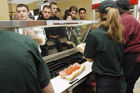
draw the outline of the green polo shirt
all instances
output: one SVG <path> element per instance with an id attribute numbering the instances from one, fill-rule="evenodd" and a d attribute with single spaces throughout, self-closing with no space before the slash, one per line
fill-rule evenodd
<path id="1" fill-rule="evenodd" d="M 0 31 L 0 71 L 0 93 L 41 93 L 41 89 L 45 87 L 50 81 L 49 71 L 38 50 L 37 44 L 31 39 L 29 37 L 17 34 L 17 33 L 6 31 Z"/>
<path id="2" fill-rule="evenodd" d="M 114 40 L 112 40 L 106 33 L 105 34 L 106 30 L 105 31 L 101 25 L 99 28 L 90 32 L 87 38 L 86 45 L 85 49 L 84 54 L 86 58 L 92 58 L 94 61 L 92 67 L 93 72 L 100 75 L 104 75 L 119 76 L 123 74 L 122 65 L 123 49 L 123 44 L 119 43 Z"/>

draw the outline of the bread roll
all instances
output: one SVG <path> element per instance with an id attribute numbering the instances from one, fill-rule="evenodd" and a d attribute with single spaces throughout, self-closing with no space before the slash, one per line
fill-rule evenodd
<path id="1" fill-rule="evenodd" d="M 70 66 L 67 68 L 59 72 L 59 75 L 63 78 L 71 81 L 72 80 L 76 77 L 82 72 L 85 70 L 85 65 L 80 65 L 79 63 L 75 63 L 75 64 Z M 69 69 L 70 68 L 72 68 L 72 66 L 77 70 L 73 70 L 72 72 L 66 73 Z M 79 66 L 79 68 L 77 68 L 78 64 Z M 69 73 L 70 73 L 70 74 L 69 75 Z M 74 66 L 75 66 L 75 67 L 74 67 Z"/>

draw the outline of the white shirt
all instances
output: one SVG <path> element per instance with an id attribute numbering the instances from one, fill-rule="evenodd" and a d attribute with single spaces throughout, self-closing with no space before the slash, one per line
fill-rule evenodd
<path id="1" fill-rule="evenodd" d="M 41 28 L 37 27 L 35 28 L 19 28 L 17 32 L 16 30 L 16 32 L 23 35 L 27 35 L 26 31 L 29 31 L 29 29 L 32 29 L 34 32 L 36 34 L 43 39 L 42 40 L 42 41 L 39 45 L 38 43 L 38 48 L 41 53 L 40 45 L 44 45 L 45 44 L 47 39 L 46 40 L 46 36 L 45 33 L 44 28 Z M 30 36 L 28 37 L 31 37 L 33 39 L 35 38 Z"/>

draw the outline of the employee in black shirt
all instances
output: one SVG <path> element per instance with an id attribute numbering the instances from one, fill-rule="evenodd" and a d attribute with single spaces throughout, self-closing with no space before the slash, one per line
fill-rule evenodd
<path id="1" fill-rule="evenodd" d="M 122 34 L 123 28 L 120 21 L 120 17 L 119 12 L 117 9 L 117 5 L 112 1 L 102 1 L 98 9 L 100 17 L 100 20 L 98 28 L 90 32 L 87 39 L 84 54 L 86 58 L 86 60 L 90 62 L 94 60 L 92 67 L 92 70 L 93 72 L 96 76 L 96 93 L 121 93 L 121 80 L 123 73 L 122 61 L 123 59 L 123 39 Z"/>

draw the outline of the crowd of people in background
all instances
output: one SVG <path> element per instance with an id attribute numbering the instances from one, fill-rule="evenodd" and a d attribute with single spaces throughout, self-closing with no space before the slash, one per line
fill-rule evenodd
<path id="1" fill-rule="evenodd" d="M 47 20 L 45 19 L 50 20 L 65 20 L 65 16 L 69 15 L 69 13 L 72 17 L 72 20 L 87 20 L 86 17 L 86 9 L 84 8 L 79 8 L 79 11 L 77 6 L 70 6 L 68 10 L 67 8 L 64 13 L 62 13 L 60 8 L 58 8 L 58 6 L 56 2 L 52 2 L 48 5 L 44 5 L 43 7 L 38 14 L 38 18 L 35 20 Z M 35 18 L 31 12 L 29 12 L 29 16 L 31 19 L 35 19 Z M 14 14 L 13 19 L 14 20 L 18 20 L 18 18 L 17 14 Z M 76 17 L 79 12 L 79 19 Z M 52 10 L 48 12 L 47 12 L 49 8 L 50 9 Z M 62 15 L 63 14 L 65 15 Z M 52 16 L 49 16 L 50 15 Z"/>
<path id="2" fill-rule="evenodd" d="M 71 48 L 73 43 L 77 43 L 76 35 L 74 35 L 74 32 L 72 27 L 65 27 L 67 28 L 57 27 L 54 28 L 52 27 L 48 28 L 43 28 L 19 29 L 18 33 L 25 35 L 27 35 L 36 41 L 38 45 L 39 51 L 41 52 L 42 56 L 44 56 L 48 55 L 49 45 L 46 43 L 52 41 L 56 47 L 57 51 L 58 52 L 63 51 L 62 47 L 65 46 L 67 46 L 67 48 Z M 79 9 L 75 6 L 72 6 L 64 12 L 64 16 L 61 15 L 61 11 L 58 7 L 56 2 L 52 2 L 48 5 L 45 5 L 43 6 L 41 11 L 39 12 L 38 17 L 36 20 L 78 20 L 78 18 L 76 16 L 79 11 L 79 16 L 80 20 L 86 20 L 86 10 L 85 8 L 81 8 L 78 10 Z M 14 20 L 35 20 L 34 17 L 29 10 L 28 6 L 24 4 L 18 4 L 16 8 L 16 13 L 14 17 Z M 64 38 L 63 37 L 67 38 L 67 42 L 66 40 L 64 43 L 60 41 L 60 38 Z M 75 27 L 74 30 L 76 30 Z"/>

